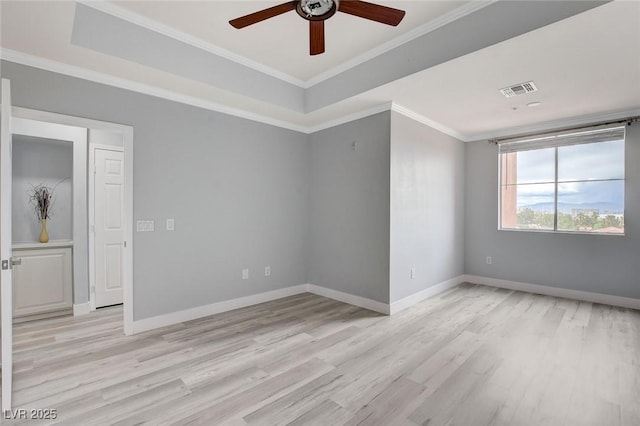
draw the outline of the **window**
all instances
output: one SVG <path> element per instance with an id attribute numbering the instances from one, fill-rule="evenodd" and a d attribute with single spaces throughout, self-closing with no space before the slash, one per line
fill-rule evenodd
<path id="1" fill-rule="evenodd" d="M 570 133 L 560 133 L 549 136 L 510 140 L 499 143 L 500 183 L 500 229 L 507 229 L 612 234 L 624 234 L 624 176 L 625 126 L 618 126 Z"/>

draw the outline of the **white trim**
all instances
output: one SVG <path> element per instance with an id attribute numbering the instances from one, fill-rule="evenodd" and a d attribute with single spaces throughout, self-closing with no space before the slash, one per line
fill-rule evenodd
<path id="1" fill-rule="evenodd" d="M 454 138 L 464 142 L 472 140 L 461 134 L 410 109 L 393 102 L 386 102 L 379 105 L 353 113 L 337 119 L 331 120 L 312 126 L 306 128 L 304 133 L 310 134 L 367 117 L 385 111 L 392 111 L 400 114 L 425 125 Z"/>
<path id="2" fill-rule="evenodd" d="M 561 131 L 564 128 L 568 128 L 578 126 L 595 124 L 599 122 L 604 122 L 617 120 L 640 115 L 640 108 L 619 111 L 588 115 L 542 123 L 526 126 L 498 131 L 467 136 L 463 140 L 464 142 L 479 141 L 496 138 L 513 137 L 520 135 L 552 130 L 557 130 Z"/>
<path id="3" fill-rule="evenodd" d="M 147 95 L 226 114 L 291 130 L 306 133 L 307 127 L 302 126 L 232 107 L 172 91 L 95 71 L 39 57 L 3 48 L 0 51 L 0 58 L 12 62 L 45 70 L 66 75 Z"/>
<path id="4" fill-rule="evenodd" d="M 421 122 L 453 137 L 466 141 L 471 139 L 463 139 L 454 131 L 404 107 L 388 102 L 335 119 L 324 122 L 316 125 L 306 126 L 275 119 L 235 108 L 189 96 L 152 86 L 82 68 L 3 48 L 0 52 L 0 58 L 12 62 L 74 77 L 151 96 L 226 114 L 237 117 L 299 132 L 309 134 L 379 113 L 384 111 L 393 110 Z"/>
<path id="5" fill-rule="evenodd" d="M 138 26 L 142 27 L 218 56 L 291 84 L 303 88 L 309 87 L 306 82 L 291 75 L 248 58 L 233 52 L 194 36 L 175 29 L 159 22 L 109 2 L 99 1 L 76 0 L 80 4 L 121 19 Z"/>
<path id="6" fill-rule="evenodd" d="M 35 121 L 40 121 L 90 129 L 110 130 L 116 132 L 124 132 L 131 127 L 130 126 L 100 121 L 79 117 L 70 116 L 51 112 L 42 111 L 14 106 L 12 109 L 13 116 Z"/>
<path id="7" fill-rule="evenodd" d="M 304 133 L 310 134 L 357 120 L 386 111 L 390 111 L 392 108 L 392 102 L 385 102 L 385 103 L 360 111 L 352 113 L 336 119 L 331 120 L 315 125 L 306 128 Z"/>
<path id="8" fill-rule="evenodd" d="M 381 302 L 331 289 L 309 284 L 302 284 L 296 286 L 288 287 L 229 300 L 223 301 L 144 319 L 133 321 L 130 334 L 139 333 L 196 319 L 283 298 L 304 293 L 310 293 L 353 305 L 384 314 L 389 316 L 389 305 Z"/>
<path id="9" fill-rule="evenodd" d="M 464 142 L 468 141 L 468 138 L 454 130 L 450 128 L 432 120 L 422 115 L 411 110 L 396 103 L 392 103 L 391 110 L 423 124 L 441 132 L 452 137 Z"/>
<path id="10" fill-rule="evenodd" d="M 0 257 L 6 261 L 11 261 L 12 253 L 12 226 L 11 222 L 12 204 L 11 196 L 12 184 L 11 168 L 12 132 L 11 81 L 2 77 L 0 81 L 1 86 L 0 131 L 0 213 L 2 220 L 0 220 Z M 2 413 L 6 412 L 12 408 L 13 374 L 13 298 L 12 290 L 13 285 L 12 279 L 13 273 L 12 269 L 0 270 L 0 332 L 1 336 L 0 361 L 2 365 L 1 380 L 1 400 L 0 404 Z"/>
<path id="11" fill-rule="evenodd" d="M 76 316 L 86 315 L 90 313 L 92 309 L 89 302 L 85 302 L 87 303 L 78 304 L 74 304 L 73 307 L 73 315 Z"/>
<path id="12" fill-rule="evenodd" d="M 133 321 L 132 328 L 132 333 L 138 333 L 155 329 L 220 313 L 254 305 L 286 297 L 307 292 L 307 285 L 303 284 L 297 286 L 289 287 L 252 295 L 196 307 L 167 314 L 160 315 L 140 320 Z"/>
<path id="13" fill-rule="evenodd" d="M 470 2 L 418 27 L 368 51 L 319 74 L 306 81 L 304 87 L 309 88 L 315 85 L 331 78 L 387 52 L 413 40 L 436 30 L 444 26 L 479 10 L 497 1 L 497 0 L 478 0 Z"/>
<path id="14" fill-rule="evenodd" d="M 134 160 L 133 156 L 134 148 L 134 128 L 129 126 L 124 126 L 123 131 L 123 142 L 125 163 L 124 216 L 125 214 L 124 240 L 123 279 L 124 330 L 125 335 L 129 335 L 133 333 L 133 325 L 134 295 L 133 288 L 134 284 L 133 277 L 133 253 L 134 249 L 133 228 L 133 192 L 134 184 L 133 180 L 134 172 Z"/>
<path id="15" fill-rule="evenodd" d="M 463 142 L 471 142 L 538 132 L 620 119 L 640 115 L 640 108 L 585 116 L 490 132 L 467 135 L 460 133 L 407 108 L 392 102 L 388 102 L 332 120 L 313 125 L 302 125 L 277 119 L 232 107 L 130 80 L 116 77 L 88 69 L 70 65 L 8 49 L 0 48 L 0 59 L 57 73 L 118 88 L 233 116 L 306 134 L 312 133 L 352 121 L 384 111 L 391 110 L 404 115 Z"/>
<path id="16" fill-rule="evenodd" d="M 363 297 L 319 286 L 312 284 L 307 284 L 308 292 L 325 297 L 349 304 L 357 306 L 386 315 L 390 314 L 389 304 L 377 301 Z"/>
<path id="17" fill-rule="evenodd" d="M 309 134 L 389 110 L 402 114 L 463 142 L 469 142 L 548 130 L 619 119 L 640 115 L 640 109 L 634 109 L 567 119 L 487 133 L 483 133 L 472 135 L 464 135 L 405 107 L 392 102 L 388 102 L 332 120 L 314 125 L 301 125 L 242 110 L 149 85 L 66 64 L 8 49 L 2 48 L 0 52 L 0 58 L 8 61 L 123 89 L 204 109 L 307 134 Z M 92 119 L 86 122 L 101 123 Z M 60 124 L 71 124 L 66 122 Z"/>
<path id="18" fill-rule="evenodd" d="M 564 298 L 595 303 L 640 310 L 640 299 L 631 298 L 576 290 L 546 286 L 534 284 L 470 275 L 464 275 L 464 281 L 466 282 L 513 290 Z"/>
<path id="19" fill-rule="evenodd" d="M 465 281 L 465 275 L 461 275 L 454 278 L 442 282 L 403 298 L 390 304 L 390 315 L 393 315 L 422 301 L 457 286 Z"/>
<path id="20" fill-rule="evenodd" d="M 128 335 L 133 333 L 133 306 L 134 302 L 133 293 L 133 178 L 133 128 L 130 126 L 83 118 L 23 108 L 13 106 L 12 110 L 13 116 L 33 120 L 93 129 L 107 130 L 123 134 L 123 143 L 125 155 L 125 240 L 127 244 L 124 250 L 123 268 L 124 284 L 123 302 L 124 306 L 124 333 Z"/>

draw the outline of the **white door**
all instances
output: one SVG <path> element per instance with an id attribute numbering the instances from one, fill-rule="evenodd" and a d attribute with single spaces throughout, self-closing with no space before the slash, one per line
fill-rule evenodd
<path id="1" fill-rule="evenodd" d="M 13 323 L 12 316 L 12 246 L 11 223 L 11 200 L 12 170 L 11 147 L 12 143 L 11 132 L 11 109 L 10 82 L 6 79 L 1 79 L 1 89 L 0 144 L 0 258 L 2 262 L 0 278 L 0 290 L 1 344 L 2 378 L 1 390 L 2 412 L 11 410 L 12 384 L 12 329 Z"/>
<path id="2" fill-rule="evenodd" d="M 95 244 L 95 304 L 97 308 L 110 305 L 121 304 L 123 300 L 123 270 L 122 266 L 123 256 L 124 230 L 124 155 L 123 151 L 95 148 L 94 210 Z"/>

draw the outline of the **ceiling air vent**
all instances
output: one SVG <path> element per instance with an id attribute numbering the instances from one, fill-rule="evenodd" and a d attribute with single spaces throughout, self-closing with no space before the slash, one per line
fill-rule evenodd
<path id="1" fill-rule="evenodd" d="M 507 98 L 508 98 L 528 93 L 536 92 L 538 90 L 536 86 L 532 80 L 528 82 L 522 83 L 504 88 L 500 89 L 500 92 Z"/>

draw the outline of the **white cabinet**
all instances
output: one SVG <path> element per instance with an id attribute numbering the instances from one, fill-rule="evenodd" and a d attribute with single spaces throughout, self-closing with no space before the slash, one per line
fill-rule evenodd
<path id="1" fill-rule="evenodd" d="M 13 248 L 13 256 L 20 260 L 21 264 L 14 266 L 13 271 L 13 314 L 14 318 L 72 310 L 72 254 L 71 243 L 67 243 L 41 244 L 16 244 Z"/>

